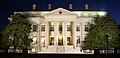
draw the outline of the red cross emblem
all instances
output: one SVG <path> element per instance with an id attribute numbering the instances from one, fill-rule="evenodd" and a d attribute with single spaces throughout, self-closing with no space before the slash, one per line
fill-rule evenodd
<path id="1" fill-rule="evenodd" d="M 61 10 L 59 13 L 60 14 L 62 14 Z"/>

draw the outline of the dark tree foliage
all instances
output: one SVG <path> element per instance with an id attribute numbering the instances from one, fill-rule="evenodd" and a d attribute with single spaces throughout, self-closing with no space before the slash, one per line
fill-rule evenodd
<path id="1" fill-rule="evenodd" d="M 3 45 L 0 47 L 4 48 L 7 47 L 12 47 L 12 46 L 16 49 L 22 49 L 29 48 L 30 47 L 30 43 L 33 41 L 28 37 L 31 29 L 31 25 L 29 19 L 29 14 L 23 13 L 24 14 L 18 13 L 12 16 L 12 21 L 10 21 L 10 22 L 7 26 L 2 32 L 3 36 L 2 37 L 1 43 L 2 42 L 1 44 Z"/>
<path id="2" fill-rule="evenodd" d="M 95 17 L 94 21 L 93 19 L 94 24 L 89 24 L 90 26 L 88 33 L 86 37 L 86 39 L 85 44 L 83 48 L 86 49 L 109 49 L 117 47 L 120 45 L 119 42 L 119 40 L 117 32 L 118 31 L 116 21 L 115 23 L 115 19 L 114 21 L 113 18 L 111 16 L 107 15 L 106 16 L 102 16 L 102 17 L 99 16 Z"/>

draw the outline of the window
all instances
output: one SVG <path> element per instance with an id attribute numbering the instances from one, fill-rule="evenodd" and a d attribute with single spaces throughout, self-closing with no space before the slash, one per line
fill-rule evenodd
<path id="1" fill-rule="evenodd" d="M 80 26 L 78 24 L 76 27 L 76 31 L 80 31 Z"/>
<path id="2" fill-rule="evenodd" d="M 71 37 L 67 37 L 67 45 L 72 45 Z"/>
<path id="3" fill-rule="evenodd" d="M 45 25 L 41 25 L 41 31 L 45 31 Z"/>
<path id="4" fill-rule="evenodd" d="M 71 25 L 67 25 L 67 31 L 71 31 Z"/>
<path id="5" fill-rule="evenodd" d="M 33 25 L 33 31 L 37 31 L 37 25 Z"/>
<path id="6" fill-rule="evenodd" d="M 50 31 L 54 31 L 54 25 L 50 25 Z"/>
<path id="7" fill-rule="evenodd" d="M 78 36 L 77 39 L 77 43 L 80 43 L 80 36 Z"/>
<path id="8" fill-rule="evenodd" d="M 77 48 L 79 46 L 80 42 L 80 36 L 77 36 L 77 40 L 76 38 L 77 44 Z"/>
<path id="9" fill-rule="evenodd" d="M 89 30 L 89 26 L 87 25 L 85 25 L 85 31 L 88 32 Z"/>
<path id="10" fill-rule="evenodd" d="M 54 37 L 50 37 L 49 45 L 54 45 Z"/>
<path id="11" fill-rule="evenodd" d="M 62 31 L 62 25 L 59 25 L 59 31 Z"/>
<path id="12" fill-rule="evenodd" d="M 44 47 L 45 47 L 45 36 L 41 36 L 41 46 Z"/>

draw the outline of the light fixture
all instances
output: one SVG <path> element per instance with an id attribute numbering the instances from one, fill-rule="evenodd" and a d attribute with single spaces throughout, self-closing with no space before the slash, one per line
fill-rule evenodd
<path id="1" fill-rule="evenodd" d="M 33 37 L 33 42 L 36 42 L 37 38 L 35 37 Z"/>

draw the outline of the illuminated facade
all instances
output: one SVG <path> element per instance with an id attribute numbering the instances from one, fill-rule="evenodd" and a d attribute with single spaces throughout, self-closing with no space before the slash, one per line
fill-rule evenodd
<path id="1" fill-rule="evenodd" d="M 92 23 L 93 17 L 98 16 L 96 15 L 102 16 L 106 15 L 106 12 L 102 11 L 71 11 L 61 8 L 56 9 L 51 11 L 37 11 L 21 12 L 14 12 L 17 13 L 30 13 L 30 18 L 29 18 L 32 25 L 32 29 L 29 37 L 33 39 L 33 43 L 31 43 L 32 49 L 32 50 L 28 52 L 46 53 L 50 53 L 48 52 L 53 53 L 84 53 L 82 49 L 82 45 L 84 45 L 85 37 L 87 33 L 88 29 L 89 28 L 88 23 Z"/>

